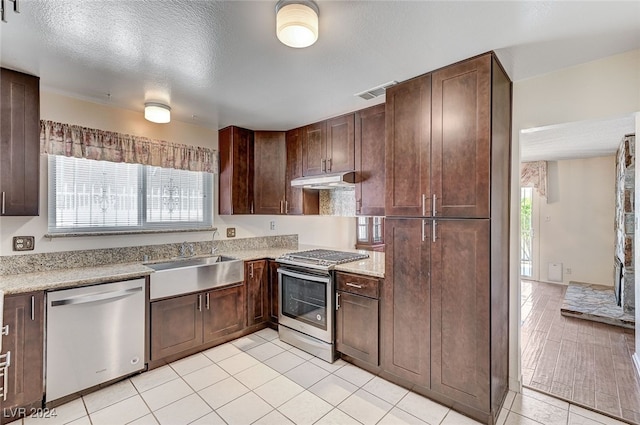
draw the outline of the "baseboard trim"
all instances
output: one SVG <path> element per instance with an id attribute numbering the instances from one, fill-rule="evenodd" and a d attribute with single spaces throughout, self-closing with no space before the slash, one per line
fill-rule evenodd
<path id="1" fill-rule="evenodd" d="M 640 357 L 637 352 L 635 352 L 632 357 L 635 368 L 635 372 L 636 372 L 638 378 L 640 378 Z"/>
<path id="2" fill-rule="evenodd" d="M 518 378 L 509 377 L 509 390 L 513 391 L 517 393 L 521 393 L 522 391 L 522 375 Z"/>

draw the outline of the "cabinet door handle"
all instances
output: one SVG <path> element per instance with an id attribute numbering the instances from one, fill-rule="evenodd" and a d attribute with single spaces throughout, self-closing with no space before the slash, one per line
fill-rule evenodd
<path id="1" fill-rule="evenodd" d="M 250 205 L 250 214 L 254 214 L 254 205 L 253 200 Z"/>
<path id="2" fill-rule="evenodd" d="M 328 158 L 330 159 L 327 159 L 327 163 L 328 163 L 327 167 L 327 171 L 330 172 L 331 172 L 332 166 L 332 158 Z"/>
<path id="3" fill-rule="evenodd" d="M 438 223 L 434 220 L 432 224 L 432 242 L 435 243 L 437 239 L 436 228 L 437 224 Z"/>
<path id="4" fill-rule="evenodd" d="M 346 285 L 352 287 L 360 289 L 364 288 L 362 287 L 364 286 L 355 283 L 349 282 L 347 282 Z"/>
<path id="5" fill-rule="evenodd" d="M 284 203 L 285 201 L 285 214 L 288 214 L 288 201 L 285 200 Z"/>
<path id="6" fill-rule="evenodd" d="M 206 310 L 210 310 L 210 294 L 211 293 L 207 292 L 205 298 L 205 306 Z"/>
<path id="7" fill-rule="evenodd" d="M 35 321 L 35 296 L 31 296 L 31 320 L 34 321 Z"/>
<path id="8" fill-rule="evenodd" d="M 202 311 L 202 296 L 200 293 L 197 298 L 197 307 L 198 311 Z"/>
<path id="9" fill-rule="evenodd" d="M 426 216 L 426 195 L 424 194 L 422 194 L 422 216 Z"/>
<path id="10" fill-rule="evenodd" d="M 426 220 L 422 220 L 421 229 L 421 238 L 422 242 L 424 242 L 426 237 L 425 234 L 425 232 Z"/>
<path id="11" fill-rule="evenodd" d="M 326 159 L 322 159 L 321 162 L 321 170 L 322 172 L 326 172 Z"/>
<path id="12" fill-rule="evenodd" d="M 10 366 L 11 362 L 11 352 L 9 351 L 5 354 L 0 356 L 0 377 L 2 377 L 2 386 L 0 396 L 4 402 L 7 400 L 8 388 L 8 370 Z"/>
<path id="13" fill-rule="evenodd" d="M 336 309 L 337 311 L 340 307 L 339 301 L 340 293 L 338 292 L 336 292 Z"/>
<path id="14" fill-rule="evenodd" d="M 0 336 L 8 336 L 10 331 L 9 328 L 9 323 L 1 328 L 0 329 Z"/>
<path id="15" fill-rule="evenodd" d="M 436 194 L 433 194 L 432 197 L 432 206 L 433 216 L 435 216 L 437 215 L 436 202 L 437 198 Z"/>
<path id="16" fill-rule="evenodd" d="M 255 264 L 251 263 L 249 265 L 249 272 L 250 278 L 253 278 L 254 276 L 254 265 Z"/>
<path id="17" fill-rule="evenodd" d="M 356 207 L 357 213 L 361 213 L 362 209 L 362 200 L 361 198 L 357 200 L 357 209 Z"/>
<path id="18" fill-rule="evenodd" d="M 3 190 L 1 197 L 1 214 L 4 215 L 6 211 L 5 208 L 5 204 L 6 194 Z"/>

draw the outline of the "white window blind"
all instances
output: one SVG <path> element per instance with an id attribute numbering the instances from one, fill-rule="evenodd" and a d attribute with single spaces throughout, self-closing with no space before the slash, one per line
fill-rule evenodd
<path id="1" fill-rule="evenodd" d="M 212 226 L 212 197 L 213 177 L 208 173 L 187 171 L 125 163 L 117 163 L 51 155 L 49 159 L 49 232 L 94 232 L 127 230 L 205 228 Z"/>
<path id="2" fill-rule="evenodd" d="M 148 166 L 146 172 L 147 204 L 146 215 L 148 223 L 180 222 L 198 222 L 203 220 L 204 208 L 204 182 L 203 173 Z"/>

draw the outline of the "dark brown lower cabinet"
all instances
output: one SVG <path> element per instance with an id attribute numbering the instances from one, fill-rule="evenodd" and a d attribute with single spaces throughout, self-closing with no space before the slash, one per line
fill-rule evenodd
<path id="1" fill-rule="evenodd" d="M 164 300 L 151 302 L 151 361 L 155 361 L 178 354 L 211 342 L 237 331 L 244 329 L 246 321 L 245 310 L 245 297 L 244 282 L 235 285 L 194 294 L 190 294 Z"/>
<path id="2" fill-rule="evenodd" d="M 202 327 L 203 325 L 202 314 L 198 307 L 202 300 L 202 294 L 191 294 L 151 303 L 151 360 L 156 360 L 176 354 L 201 345 L 203 341 Z"/>
<path id="3" fill-rule="evenodd" d="M 247 290 L 247 305 L 248 319 L 247 324 L 250 326 L 267 321 L 269 313 L 268 308 L 267 288 L 268 284 L 268 269 L 266 260 L 245 261 L 245 278 Z"/>
<path id="4" fill-rule="evenodd" d="M 270 322 L 276 324 L 278 323 L 279 304 L 279 298 L 278 275 L 277 271 L 278 267 L 278 263 L 274 261 L 268 261 L 269 271 L 268 297 L 269 301 L 269 318 Z"/>
<path id="5" fill-rule="evenodd" d="M 245 287 L 241 283 L 237 285 L 207 292 L 204 295 L 203 320 L 203 335 L 204 343 L 210 342 L 245 328 Z"/>
<path id="6" fill-rule="evenodd" d="M 42 405 L 43 397 L 44 332 L 44 292 L 36 292 L 18 295 L 6 296 L 4 302 L 3 324 L 8 328 L 8 334 L 2 337 L 3 356 L 10 353 L 10 364 L 7 371 L 8 375 L 7 385 L 4 389 L 6 400 L 2 402 L 2 423 L 10 422 L 18 417 L 18 407 L 36 407 Z M 0 362 L 4 362 L 2 357 Z"/>
<path id="7" fill-rule="evenodd" d="M 338 290 L 338 303 L 336 315 L 336 349 L 340 352 L 375 365 L 378 365 L 378 300 Z"/>
<path id="8" fill-rule="evenodd" d="M 430 269 L 431 225 L 430 220 L 385 218 L 385 282 L 382 293 L 381 324 L 381 365 L 384 370 L 417 385 L 428 387 L 430 380 L 430 335 L 431 331 L 430 318 L 430 286 L 429 273 Z"/>
<path id="9" fill-rule="evenodd" d="M 489 220 L 436 220 L 435 240 L 431 245 L 431 389 L 469 406 L 486 411 L 490 408 L 490 348 L 492 343 L 490 329 L 490 251 Z"/>
<path id="10" fill-rule="evenodd" d="M 447 219 L 387 218 L 385 222 L 385 279 L 381 299 L 381 366 L 384 371 L 416 386 L 416 391 L 425 393 L 485 423 L 494 423 L 507 390 L 508 370 L 508 278 L 497 273 L 503 266 L 500 256 L 492 260 L 491 230 L 490 219 Z"/>

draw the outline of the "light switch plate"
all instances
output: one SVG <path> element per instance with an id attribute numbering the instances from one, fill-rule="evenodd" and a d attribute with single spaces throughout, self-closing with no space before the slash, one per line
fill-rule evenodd
<path id="1" fill-rule="evenodd" d="M 27 251 L 34 250 L 35 244 L 35 240 L 34 236 L 17 236 L 13 238 L 13 251 Z"/>
<path id="2" fill-rule="evenodd" d="M 226 234 L 228 238 L 232 238 L 236 236 L 236 228 L 232 227 L 226 229 Z"/>

